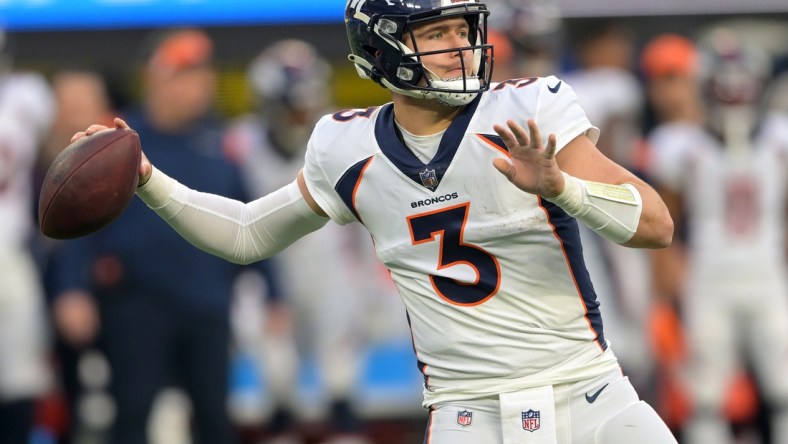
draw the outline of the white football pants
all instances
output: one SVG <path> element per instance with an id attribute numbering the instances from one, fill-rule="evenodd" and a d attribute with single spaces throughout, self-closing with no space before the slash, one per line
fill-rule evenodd
<path id="1" fill-rule="evenodd" d="M 656 412 L 647 404 L 639 399 L 629 380 L 618 372 L 613 372 L 591 380 L 525 391 L 526 395 L 511 394 L 465 402 L 454 402 L 435 405 L 431 410 L 424 443 L 431 444 L 585 444 L 677 444 L 676 439 Z M 517 399 L 516 404 L 510 405 L 510 398 Z M 552 405 L 545 404 L 545 399 L 552 399 Z"/>

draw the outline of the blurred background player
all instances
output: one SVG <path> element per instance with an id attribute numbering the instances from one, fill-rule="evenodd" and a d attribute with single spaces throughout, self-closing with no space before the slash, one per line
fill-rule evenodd
<path id="1" fill-rule="evenodd" d="M 116 410 L 109 442 L 137 444 L 149 442 L 149 436 L 158 434 L 158 442 L 175 442 L 184 438 L 200 443 L 221 444 L 235 441 L 227 410 L 230 344 L 229 309 L 235 278 L 243 268 L 195 250 L 143 206 L 133 202 L 113 224 L 92 235 L 67 242 L 58 253 L 54 265 L 56 298 L 77 298 L 84 302 L 78 307 L 95 312 L 89 316 L 100 321 L 89 334 L 98 335 L 109 362 L 111 373 L 110 387 Z M 215 72 L 212 62 L 213 43 L 205 32 L 187 29 L 168 31 L 156 35 L 144 68 L 142 106 L 125 112 L 125 116 L 146 143 L 146 155 L 170 168 L 181 180 L 222 195 L 248 200 L 249 195 L 238 168 L 226 158 L 222 144 L 223 124 L 214 114 Z M 164 388 L 176 386 L 188 395 L 185 407 L 193 419 L 156 428 L 150 423 L 154 402 Z M 277 279 L 267 268 L 268 262 L 262 262 L 259 266 L 273 287 Z M 178 430 L 177 425 L 185 425 L 186 431 Z"/>
<path id="2" fill-rule="evenodd" d="M 681 248 L 668 248 L 652 251 L 653 296 L 648 325 L 650 344 L 655 358 L 654 391 L 655 402 L 669 426 L 678 434 L 684 425 L 689 414 L 689 404 L 682 381 L 681 372 L 686 356 L 686 345 L 679 304 L 686 266 L 685 257 Z M 644 89 L 647 99 L 645 113 L 644 134 L 648 134 L 656 127 L 671 126 L 703 127 L 705 120 L 705 109 L 698 84 L 699 56 L 694 41 L 679 34 L 667 33 L 658 35 L 646 43 L 640 55 L 640 66 L 644 81 Z M 677 223 L 674 243 L 682 242 L 686 235 L 681 223 Z M 645 169 L 651 171 L 649 156 Z M 663 199 L 670 199 L 669 195 L 663 193 Z"/>
<path id="3" fill-rule="evenodd" d="M 69 144 L 74 128 L 84 127 L 85 121 L 111 122 L 114 107 L 106 79 L 101 72 L 87 67 L 65 67 L 55 72 L 51 77 L 51 82 L 57 106 L 56 116 L 53 125 L 39 159 L 42 169 L 46 170 L 57 155 Z"/>
<path id="4" fill-rule="evenodd" d="M 563 27 L 561 11 L 554 1 L 547 0 L 494 0 L 487 3 L 492 12 L 488 39 L 494 46 L 494 81 L 499 81 L 536 76 L 554 75 L 559 72 L 563 39 Z"/>
<path id="5" fill-rule="evenodd" d="M 276 256 L 283 279 L 284 298 L 268 303 L 262 340 L 263 348 L 260 358 L 267 389 L 274 404 L 268 427 L 273 443 L 301 442 L 297 429 L 305 414 L 302 399 L 299 394 L 299 370 L 310 355 L 315 358 L 323 391 L 317 408 L 328 413 L 324 416 L 336 443 L 364 442 L 361 423 L 352 404 L 361 373 L 363 336 L 362 301 L 363 283 L 371 278 L 362 270 L 370 269 L 359 256 L 362 247 L 372 252 L 368 241 L 361 246 L 357 231 L 331 223 L 323 230 L 311 234 Z M 307 42 L 292 39 L 276 42 L 261 52 L 251 63 L 248 70 L 248 82 L 257 101 L 257 112 L 240 118 L 228 133 L 228 144 L 237 157 L 246 178 L 252 184 L 256 196 L 263 196 L 289 183 L 303 166 L 306 147 L 314 124 L 331 109 L 330 66 Z"/>
<path id="6" fill-rule="evenodd" d="M 677 223 L 683 220 L 686 238 L 676 237 L 671 248 L 680 249 L 687 258 L 685 280 L 680 283 L 682 313 L 685 320 L 689 345 L 685 384 L 693 405 L 693 414 L 686 430 L 685 443 L 733 443 L 734 439 L 724 406 L 732 379 L 751 362 L 765 398 L 772 410 L 771 443 L 788 443 L 788 326 L 788 290 L 786 286 L 785 213 L 788 202 L 788 186 L 784 173 L 788 167 L 788 120 L 785 114 L 761 112 L 762 93 L 770 75 L 770 59 L 726 28 L 716 28 L 701 41 L 700 90 L 707 106 L 705 126 L 689 120 L 667 122 L 657 127 L 650 136 L 653 153 L 652 173 Z"/>
<path id="7" fill-rule="evenodd" d="M 637 144 L 641 136 L 640 125 L 644 103 L 644 99 L 640 83 L 634 72 L 635 58 L 634 34 L 625 22 L 613 19 L 591 19 L 573 26 L 569 33 L 569 45 L 574 63 L 562 76 L 575 90 L 592 123 L 600 128 L 601 134 L 599 145 L 607 157 L 637 172 Z"/>
<path id="8" fill-rule="evenodd" d="M 5 33 L 0 29 L 0 442 L 11 444 L 28 444 L 35 417 L 35 403 L 50 387 L 51 377 L 48 359 L 48 332 L 45 314 L 45 299 L 39 271 L 30 248 L 31 235 L 37 229 L 33 219 L 33 172 L 40 147 L 50 128 L 54 114 L 54 102 L 49 85 L 41 75 L 30 72 L 12 72 L 11 57 L 5 50 Z"/>
<path id="9" fill-rule="evenodd" d="M 647 42 L 640 54 L 640 63 L 645 82 L 644 89 L 648 103 L 648 130 L 659 124 L 674 122 L 682 122 L 698 124 L 704 124 L 704 105 L 700 92 L 698 75 L 700 67 L 699 55 L 695 44 L 687 37 L 677 34 L 666 33 L 658 35 Z"/>

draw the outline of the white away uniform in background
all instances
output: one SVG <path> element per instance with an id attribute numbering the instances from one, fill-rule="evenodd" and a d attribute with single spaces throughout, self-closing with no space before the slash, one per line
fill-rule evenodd
<path id="1" fill-rule="evenodd" d="M 662 185 L 683 196 L 685 218 L 688 226 L 688 279 L 684 286 L 684 310 L 693 358 L 690 367 L 688 388 L 694 395 L 696 404 L 713 409 L 721 405 L 731 378 L 741 365 L 743 355 L 751 358 L 767 397 L 779 406 L 788 407 L 788 289 L 786 285 L 785 214 L 788 197 L 788 119 L 784 116 L 773 116 L 764 120 L 751 145 L 738 150 L 726 148 L 702 128 L 687 124 L 672 124 L 659 127 L 650 138 L 654 153 L 653 176 Z M 787 422 L 783 427 L 783 437 L 774 442 L 787 442 L 788 426 Z"/>
<path id="2" fill-rule="evenodd" d="M 392 105 L 340 112 L 322 119 L 312 136 L 306 158 L 305 177 L 311 194 L 332 219 L 343 224 L 358 220 L 371 232 L 379 259 L 389 268 L 406 306 L 419 365 L 425 377 L 425 404 L 478 398 L 512 390 L 577 381 L 598 376 L 619 367 L 605 340 L 596 298 L 582 258 L 576 221 L 552 204 L 516 188 L 492 166 L 492 159 L 508 157 L 507 149 L 492 127 L 511 118 L 535 118 L 544 137 L 555 132 L 559 149 L 579 135 L 588 134 L 594 141 L 599 133 L 588 121 L 570 88 L 554 77 L 542 79 L 520 79 L 497 84 L 464 108 L 444 134 L 436 156 L 426 166 L 401 144 L 396 133 Z"/>
<path id="3" fill-rule="evenodd" d="M 44 295 L 39 272 L 29 251 L 29 237 L 34 226 L 32 205 L 33 201 L 32 174 L 42 138 L 48 131 L 54 117 L 54 100 L 44 78 L 36 74 L 0 74 L 0 402 L 36 397 L 48 387 L 50 378 L 47 360 L 47 323 L 44 311 Z"/>

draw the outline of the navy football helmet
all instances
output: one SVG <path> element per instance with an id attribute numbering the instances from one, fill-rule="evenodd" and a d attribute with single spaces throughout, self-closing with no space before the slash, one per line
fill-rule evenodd
<path id="1" fill-rule="evenodd" d="M 771 61 L 767 53 L 746 40 L 731 29 L 723 27 L 713 28 L 700 44 L 701 68 L 701 76 L 708 99 L 715 105 L 730 106 L 755 105 L 761 98 L 761 94 L 771 74 Z"/>
<path id="2" fill-rule="evenodd" d="M 275 146 L 285 154 L 299 153 L 306 145 L 315 123 L 327 112 L 331 105 L 330 65 L 310 43 L 296 39 L 285 39 L 272 44 L 253 59 L 248 68 L 247 75 L 251 88 L 258 101 L 259 113 L 268 124 L 268 130 Z"/>
<path id="3" fill-rule="evenodd" d="M 348 0 L 345 13 L 345 20 L 351 51 L 349 58 L 362 78 L 371 79 L 396 93 L 424 99 L 434 99 L 451 106 L 459 106 L 471 102 L 477 95 L 489 88 L 492 71 L 492 46 L 487 43 L 487 18 L 489 14 L 486 5 L 476 0 Z M 403 43 L 404 36 L 419 24 L 433 20 L 464 16 L 469 25 L 470 46 L 421 53 L 417 46 L 412 50 Z M 473 57 L 472 76 L 465 75 L 460 78 L 442 79 L 425 68 L 421 61 L 422 56 L 442 53 L 472 51 Z M 415 37 L 411 34 L 411 40 L 415 43 Z"/>

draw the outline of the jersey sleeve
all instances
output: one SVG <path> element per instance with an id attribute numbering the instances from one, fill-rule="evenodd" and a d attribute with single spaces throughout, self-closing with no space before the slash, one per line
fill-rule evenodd
<path id="1" fill-rule="evenodd" d="M 539 86 L 538 104 L 535 113 L 535 119 L 546 144 L 546 139 L 550 133 L 556 134 L 557 152 L 579 135 L 586 134 L 595 144 L 599 137 L 599 129 L 592 125 L 581 106 L 573 89 L 565 82 L 553 76 L 548 76 Z"/>
<path id="2" fill-rule="evenodd" d="M 316 202 L 332 220 L 341 225 L 347 224 L 356 220 L 354 216 L 344 203 L 334 187 L 335 183 L 342 177 L 337 174 L 331 174 L 336 168 L 331 163 L 333 159 L 329 155 L 331 149 L 342 149 L 341 144 L 337 139 L 336 134 L 332 134 L 332 127 L 328 125 L 330 116 L 325 116 L 316 126 L 310 139 L 305 157 L 304 176 L 308 190 Z"/>

